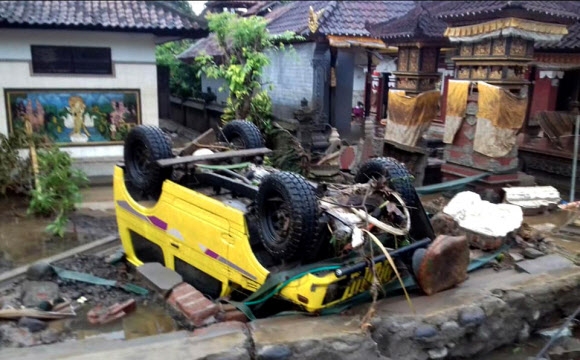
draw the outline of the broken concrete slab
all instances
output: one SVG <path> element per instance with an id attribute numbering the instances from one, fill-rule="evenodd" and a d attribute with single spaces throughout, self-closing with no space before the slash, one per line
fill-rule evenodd
<path id="1" fill-rule="evenodd" d="M 145 279 L 153 288 L 164 296 L 175 287 L 183 282 L 183 277 L 176 272 L 166 267 L 159 263 L 146 263 L 141 266 L 137 267 L 137 273 Z"/>
<path id="2" fill-rule="evenodd" d="M 38 306 L 41 302 L 46 301 L 52 301 L 58 298 L 59 293 L 59 289 L 57 284 L 53 282 L 45 281 L 27 281 L 23 284 L 22 297 L 22 302 L 24 306 L 29 307 L 34 307 Z"/>
<path id="3" fill-rule="evenodd" d="M 536 259 L 540 257 L 545 255 L 543 252 L 534 248 L 529 247 L 525 249 L 524 249 L 522 253 L 523 256 L 528 259 Z"/>
<path id="4" fill-rule="evenodd" d="M 550 254 L 536 259 L 528 260 L 523 261 L 515 264 L 515 268 L 520 271 L 525 272 L 531 274 L 540 274 L 552 271 L 575 267 L 575 264 L 571 261 L 559 255 L 555 254 Z"/>
<path id="5" fill-rule="evenodd" d="M 258 320 L 248 324 L 254 342 L 256 354 L 259 359 L 314 359 L 319 358 L 339 360 L 344 359 L 386 359 L 378 353 L 377 345 L 369 335 L 365 334 L 361 328 L 360 319 L 353 317 L 341 316 L 318 317 L 314 318 L 299 316 L 286 316 L 281 317 Z"/>

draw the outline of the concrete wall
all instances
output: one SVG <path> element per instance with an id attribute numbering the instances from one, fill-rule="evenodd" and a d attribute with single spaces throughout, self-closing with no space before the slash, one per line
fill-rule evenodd
<path id="1" fill-rule="evenodd" d="M 155 36 L 151 34 L 135 34 L 104 32 L 49 30 L 1 29 L 0 34 L 0 93 L 7 89 L 139 89 L 141 94 L 140 103 L 143 124 L 158 125 L 158 116 L 157 80 L 155 60 Z M 110 47 L 113 61 L 113 75 L 59 75 L 31 74 L 31 45 L 93 46 Z M 64 147 L 74 158 L 95 161 L 104 157 L 121 157 L 123 152 L 123 145 L 88 146 Z M 8 134 L 8 121 L 6 111 L 5 96 L 0 97 L 0 133 Z M 100 175 L 100 172 L 113 170 L 89 166 L 89 175 Z"/>
<path id="2" fill-rule="evenodd" d="M 315 43 L 294 44 L 293 49 L 288 49 L 284 51 L 272 52 L 268 54 L 270 58 L 270 65 L 265 68 L 263 74 L 263 80 L 266 90 L 270 83 L 273 87 L 272 91 L 268 90 L 272 100 L 274 115 L 281 118 L 293 118 L 293 112 L 297 110 L 300 106 L 300 102 L 304 97 L 312 104 L 313 82 L 313 75 L 312 58 L 314 53 Z"/>

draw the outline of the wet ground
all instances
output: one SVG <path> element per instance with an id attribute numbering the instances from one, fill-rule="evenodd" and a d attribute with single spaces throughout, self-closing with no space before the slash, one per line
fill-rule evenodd
<path id="1" fill-rule="evenodd" d="M 187 327 L 181 315 L 168 308 L 164 301 L 150 289 L 148 295 L 137 295 L 115 287 L 108 287 L 61 279 L 54 274 L 45 280 L 58 284 L 58 297 L 70 301 L 77 316 L 60 320 L 47 321 L 48 328 L 39 332 L 33 333 L 17 325 L 16 321 L 0 321 L 0 347 L 13 347 L 32 346 L 76 339 L 102 338 L 108 340 L 125 340 L 170 332 Z M 58 267 L 83 273 L 88 273 L 101 278 L 132 284 L 147 288 L 123 262 L 116 265 L 108 264 L 103 256 L 93 255 L 80 255 L 55 263 Z M 124 317 L 107 324 L 92 324 L 88 321 L 87 313 L 97 306 L 108 307 L 117 303 L 122 303 L 133 298 L 137 303 L 136 310 Z M 0 297 L 4 302 L 4 308 L 19 309 L 22 305 L 22 285 L 28 280 L 20 280 L 1 292 Z"/>
<path id="2" fill-rule="evenodd" d="M 38 260 L 67 250 L 80 245 L 118 233 L 114 213 L 110 206 L 106 209 L 82 207 L 71 215 L 69 225 L 64 238 L 50 236 L 45 230 L 46 226 L 51 222 L 53 218 L 41 218 L 27 215 L 27 198 L 19 196 L 8 196 L 0 199 L 0 272 Z M 83 194 L 88 201 L 87 205 L 109 198 L 112 203 L 112 192 L 110 187 L 94 188 L 84 191 Z"/>

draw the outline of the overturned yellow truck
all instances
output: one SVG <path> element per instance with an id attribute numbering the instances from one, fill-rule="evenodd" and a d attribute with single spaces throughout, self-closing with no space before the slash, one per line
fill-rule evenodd
<path id="1" fill-rule="evenodd" d="M 131 130 L 125 141 L 124 162 L 117 165 L 114 172 L 114 194 L 119 232 L 128 261 L 136 267 L 148 262 L 158 262 L 182 275 L 183 279 L 212 299 L 225 298 L 237 300 L 251 307 L 273 297 L 285 300 L 301 310 L 316 312 L 339 305 L 370 288 L 373 278 L 387 284 L 395 275 L 385 255 L 371 243 L 365 230 L 376 236 L 401 270 L 411 274 L 421 252 L 415 251 L 429 245 L 434 237 L 433 229 L 414 189 L 409 174 L 403 165 L 390 158 L 374 158 L 362 165 L 355 177 L 355 184 L 314 183 L 295 173 L 281 171 L 264 165 L 264 159 L 272 150 L 265 148 L 259 128 L 247 121 L 235 119 L 219 129 L 215 145 L 201 146 L 191 155 L 174 155 L 170 142 L 161 129 L 151 126 L 137 126 Z"/>

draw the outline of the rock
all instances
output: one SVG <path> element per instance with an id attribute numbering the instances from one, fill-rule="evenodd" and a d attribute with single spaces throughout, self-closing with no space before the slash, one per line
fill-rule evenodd
<path id="1" fill-rule="evenodd" d="M 527 242 L 534 244 L 542 240 L 543 236 L 541 232 L 526 223 L 523 223 L 518 231 L 518 235 L 522 237 L 521 238 Z"/>
<path id="2" fill-rule="evenodd" d="M 44 261 L 39 261 L 29 266 L 26 273 L 26 279 L 33 281 L 40 281 L 50 279 L 54 273 L 52 266 L 48 262 Z"/>
<path id="3" fill-rule="evenodd" d="M 465 330 L 461 328 L 457 322 L 453 321 L 447 321 L 441 325 L 441 331 L 444 335 L 445 336 L 449 338 L 456 338 L 462 335 Z"/>
<path id="4" fill-rule="evenodd" d="M 52 282 L 42 281 L 25 281 L 23 285 L 22 300 L 23 305 L 27 307 L 35 307 L 39 305 L 42 301 L 51 301 L 59 297 L 59 289 L 57 284 Z"/>
<path id="5" fill-rule="evenodd" d="M 433 216 L 430 220 L 434 230 L 436 236 L 442 235 L 446 235 L 455 236 L 462 235 L 462 232 L 457 223 L 451 216 L 444 213 L 440 212 Z"/>
<path id="6" fill-rule="evenodd" d="M 469 231 L 466 231 L 466 235 L 469 245 L 478 249 L 489 251 L 496 250 L 503 246 L 506 241 L 506 237 L 500 236 L 496 237 L 484 235 Z"/>
<path id="7" fill-rule="evenodd" d="M 160 293 L 164 296 L 175 287 L 183 282 L 183 277 L 176 272 L 158 263 L 146 263 L 141 266 L 137 267 L 137 273 L 140 275 Z"/>
<path id="8" fill-rule="evenodd" d="M 420 325 L 415 331 L 415 338 L 418 339 L 422 339 L 431 338 L 437 335 L 437 329 L 434 327 L 430 325 Z"/>
<path id="9" fill-rule="evenodd" d="M 59 341 L 59 333 L 51 329 L 49 329 L 41 334 L 40 339 L 43 344 L 51 344 Z"/>
<path id="10" fill-rule="evenodd" d="M 518 262 L 524 260 L 524 256 L 523 255 L 519 253 L 514 251 L 510 251 L 509 254 L 510 258 L 515 262 Z"/>
<path id="11" fill-rule="evenodd" d="M 485 313 L 482 308 L 478 307 L 471 307 L 461 311 L 459 317 L 459 324 L 464 327 L 480 325 L 484 321 L 486 317 Z"/>
<path id="12" fill-rule="evenodd" d="M 448 351 L 446 347 L 442 347 L 444 348 L 437 349 L 433 349 L 428 351 L 429 358 L 432 359 L 443 359 L 447 357 L 448 353 Z"/>
<path id="13" fill-rule="evenodd" d="M 450 236 L 440 235 L 433 242 L 428 249 L 417 273 L 418 282 L 421 288 L 428 296 L 453 287 L 467 279 L 467 268 L 469 264 L 469 248 L 467 240 L 464 236 L 454 237 Z"/>
<path id="14" fill-rule="evenodd" d="M 8 347 L 28 347 L 33 346 L 38 344 L 38 342 L 30 331 L 26 328 L 22 328 L 15 326 L 9 325 L 7 326 L 2 326 L 0 329 L 0 337 L 2 340 L 2 345 Z"/>
<path id="15" fill-rule="evenodd" d="M 525 321 L 523 327 L 518 334 L 517 340 L 519 343 L 523 343 L 529 339 L 530 335 L 530 327 L 528 323 L 526 322 Z"/>
<path id="16" fill-rule="evenodd" d="M 536 249 L 532 248 L 527 248 L 523 250 L 522 254 L 525 258 L 530 259 L 535 259 L 544 255 L 544 253 Z"/>
<path id="17" fill-rule="evenodd" d="M 260 350 L 257 354 L 257 359 L 262 360 L 285 360 L 290 358 L 293 352 L 287 346 L 283 345 L 275 345 L 273 346 L 266 346 Z"/>
<path id="18" fill-rule="evenodd" d="M 22 328 L 26 328 L 31 332 L 33 333 L 41 331 L 47 328 L 47 324 L 44 321 L 36 319 L 24 317 L 18 321 L 18 326 Z"/>

